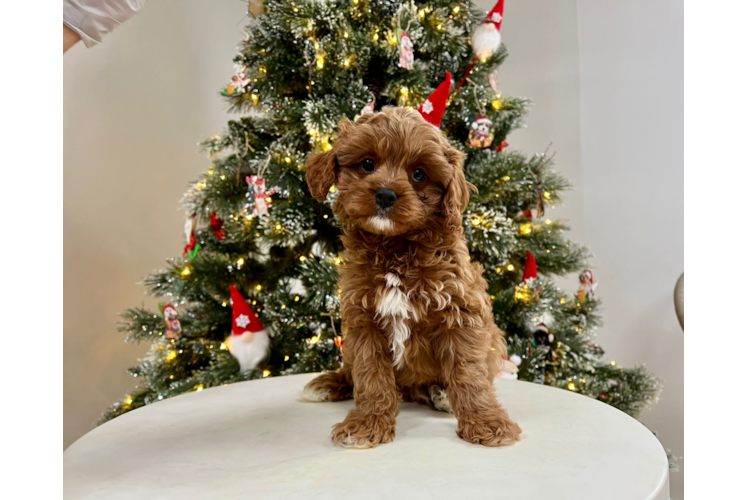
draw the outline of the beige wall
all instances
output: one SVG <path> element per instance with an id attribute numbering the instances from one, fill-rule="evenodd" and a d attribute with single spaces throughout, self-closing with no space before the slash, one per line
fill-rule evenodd
<path id="1" fill-rule="evenodd" d="M 155 303 L 143 295 L 143 288 L 136 284 L 151 270 L 161 267 L 167 257 L 180 255 L 182 244 L 183 213 L 179 212 L 179 201 L 190 180 L 207 165 L 207 160 L 197 152 L 196 142 L 222 130 L 228 118 L 218 92 L 233 73 L 232 59 L 243 34 L 244 1 L 161 0 L 148 3 L 142 12 L 105 39 L 104 44 L 88 50 L 81 43 L 64 55 L 64 447 L 92 428 L 102 411 L 132 387 L 135 381 L 126 371 L 147 347 L 125 344 L 115 324 L 124 307 Z"/>
<path id="2" fill-rule="evenodd" d="M 676 105 L 682 84 L 682 36 L 658 29 L 658 23 L 681 23 L 682 16 L 637 0 L 624 6 L 580 0 L 507 2 L 503 35 L 511 54 L 499 76 L 505 94 L 528 96 L 535 102 L 525 128 L 509 136 L 510 146 L 529 152 L 556 151 L 557 167 L 577 188 L 550 217 L 570 219 L 572 238 L 588 242 L 597 256 L 595 263 L 605 307 L 606 325 L 599 338 L 611 358 L 626 364 L 645 362 L 667 381 L 662 403 L 643 416 L 644 423 L 660 431 L 664 444 L 683 454 L 682 333 L 678 332 L 669 293 L 683 265 L 682 108 Z M 241 33 L 245 2 L 230 0 L 208 2 L 165 0 L 148 3 L 145 10 L 91 51 L 78 46 L 65 56 L 65 446 L 90 429 L 101 411 L 135 382 L 124 371 L 145 348 L 125 345 L 114 324 L 123 308 L 147 301 L 136 281 L 180 250 L 182 217 L 177 204 L 188 182 L 207 164 L 194 148 L 197 141 L 221 130 L 227 118 L 216 92 L 232 72 L 231 59 Z M 637 110 L 645 106 L 658 125 L 679 133 L 644 137 Z M 646 57 L 646 48 L 655 43 L 673 60 L 671 66 L 658 68 L 658 58 Z M 673 477 L 673 499 L 681 498 L 682 474 Z M 658 173 L 644 186 L 634 179 L 654 170 Z M 624 35 L 634 31 L 636 50 L 631 50 Z M 642 220 L 652 227 L 674 229 L 643 231 Z M 635 169 L 627 180 L 614 176 Z M 477 3 L 488 9 L 494 0 L 482 0 Z M 671 8 L 677 1 L 654 2 Z M 615 191 L 611 178 L 625 186 Z M 575 288 L 575 277 L 562 284 Z M 653 15 L 648 23 L 638 18 Z"/>

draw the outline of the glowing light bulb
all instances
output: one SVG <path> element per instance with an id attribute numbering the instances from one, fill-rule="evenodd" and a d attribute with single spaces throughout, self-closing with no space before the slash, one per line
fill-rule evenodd
<path id="1" fill-rule="evenodd" d="M 376 33 L 373 36 L 373 38 L 376 42 L 379 38 L 379 35 L 380 34 Z"/>
<path id="2" fill-rule="evenodd" d="M 544 198 L 549 199 L 551 198 L 551 193 L 547 191 L 546 190 L 543 194 Z"/>
<path id="3" fill-rule="evenodd" d="M 560 304 L 565 304 L 566 302 L 564 298 L 562 298 L 559 300 Z"/>
<path id="4" fill-rule="evenodd" d="M 223 301 L 225 302 L 222 302 L 222 307 L 226 307 L 227 306 L 227 302 Z"/>
<path id="5" fill-rule="evenodd" d="M 131 405 L 133 401 L 132 397 L 127 397 L 124 401 L 126 405 Z"/>
<path id="6" fill-rule="evenodd" d="M 227 348 L 226 344 L 225 343 L 221 343 L 220 346 L 220 350 L 226 350 Z"/>
<path id="7" fill-rule="evenodd" d="M 225 180 L 226 178 L 226 176 L 225 175 L 221 175 L 220 178 L 221 180 Z"/>
<path id="8" fill-rule="evenodd" d="M 407 97 L 409 93 L 409 89 L 406 87 L 401 87 L 400 91 L 403 96 L 406 97 Z"/>
<path id="9" fill-rule="evenodd" d="M 346 40 L 349 36 L 348 32 L 346 30 L 343 35 L 345 39 L 346 37 Z"/>
<path id="10" fill-rule="evenodd" d="M 255 286 L 255 288 L 257 291 L 261 291 L 262 289 L 262 285 L 259 284 Z"/>
<path id="11" fill-rule="evenodd" d="M 196 387 L 196 391 L 199 392 L 203 390 L 204 388 L 205 387 L 201 384 Z"/>
<path id="12" fill-rule="evenodd" d="M 243 266 L 245 262 L 243 258 L 239 258 L 236 263 L 238 267 L 239 267 Z"/>
<path id="13" fill-rule="evenodd" d="M 425 16 L 426 11 L 422 9 L 418 11 L 418 16 L 423 19 Z"/>
<path id="14" fill-rule="evenodd" d="M 318 58 L 317 62 L 316 64 L 318 69 L 323 69 L 324 67 L 324 62 L 323 58 Z"/>
<path id="15" fill-rule="evenodd" d="M 316 130 L 314 128 L 310 128 L 309 131 L 308 130 L 310 136 L 314 136 L 316 134 Z"/>
<path id="16" fill-rule="evenodd" d="M 453 12 L 456 14 L 459 13 L 460 10 L 460 6 L 458 5 L 453 8 Z"/>
<path id="17" fill-rule="evenodd" d="M 268 370 L 263 370 L 263 378 L 268 378 L 266 377 L 270 376 L 271 372 Z"/>
<path id="18" fill-rule="evenodd" d="M 303 262 L 306 260 L 306 257 L 302 255 L 302 256 L 299 257 L 299 259 L 302 263 Z"/>
<path id="19" fill-rule="evenodd" d="M 298 302 L 300 300 L 300 296 L 296 295 L 294 299 L 295 302 Z"/>
<path id="20" fill-rule="evenodd" d="M 567 387 L 568 389 L 572 391 L 576 391 L 576 387 L 574 383 L 572 382 L 570 382 Z"/>
<path id="21" fill-rule="evenodd" d="M 290 163 L 291 162 L 291 158 L 288 156 L 287 155 L 284 159 L 286 163 Z"/>
<path id="22" fill-rule="evenodd" d="M 288 361 L 290 358 L 287 354 L 284 358 L 284 361 Z"/>
<path id="23" fill-rule="evenodd" d="M 610 365 L 611 364 L 613 367 L 614 365 L 615 367 L 616 363 L 615 361 L 611 361 Z"/>
<path id="24" fill-rule="evenodd" d="M 182 270 L 181 275 L 184 276 L 189 276 L 191 273 L 191 271 L 189 267 L 186 267 Z"/>
<path id="25" fill-rule="evenodd" d="M 170 361 L 176 358 L 177 354 L 176 351 L 172 350 L 170 350 L 167 355 L 166 358 L 166 359 Z"/>
<path id="26" fill-rule="evenodd" d="M 507 265 L 507 269 L 508 271 L 512 271 L 516 268 L 511 264 L 508 264 L 510 265 Z"/>
<path id="27" fill-rule="evenodd" d="M 329 190 L 330 194 L 331 193 L 335 192 L 335 186 L 331 186 Z"/>

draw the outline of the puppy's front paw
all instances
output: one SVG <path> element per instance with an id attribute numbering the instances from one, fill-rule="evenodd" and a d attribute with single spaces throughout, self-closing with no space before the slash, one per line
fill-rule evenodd
<path id="1" fill-rule="evenodd" d="M 520 440 L 521 428 L 509 418 L 508 414 L 503 409 L 499 409 L 485 413 L 466 415 L 459 419 L 457 434 L 461 439 L 471 443 L 494 447 L 497 446 L 509 446 Z"/>
<path id="2" fill-rule="evenodd" d="M 333 443 L 337 446 L 345 448 L 355 448 L 362 449 L 371 448 L 383 443 L 389 443 L 395 438 L 395 419 L 380 415 L 365 415 L 353 409 L 348 415 L 344 421 L 334 426 L 332 434 Z"/>

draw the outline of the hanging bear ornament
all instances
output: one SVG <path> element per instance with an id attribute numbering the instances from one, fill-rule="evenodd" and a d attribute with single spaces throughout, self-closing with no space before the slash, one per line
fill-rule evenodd
<path id="1" fill-rule="evenodd" d="M 594 280 L 592 271 L 589 269 L 585 269 L 579 276 L 580 286 L 577 292 L 577 296 L 575 300 L 576 304 L 585 305 L 597 301 L 596 292 L 598 285 L 598 283 Z"/>
<path id="2" fill-rule="evenodd" d="M 398 28 L 397 31 L 398 49 L 400 56 L 398 66 L 405 69 L 410 70 L 414 69 L 414 65 L 413 44 L 409 34 L 405 31 Z"/>
<path id="3" fill-rule="evenodd" d="M 475 119 L 471 125 L 469 136 L 469 146 L 472 148 L 487 148 L 491 146 L 494 138 L 494 134 L 492 128 L 494 123 L 483 114 Z"/>
<path id="4" fill-rule="evenodd" d="M 163 321 L 167 328 L 167 337 L 172 339 L 181 337 L 182 331 L 181 324 L 178 318 L 178 313 L 172 304 L 168 303 L 163 303 L 159 305 L 163 315 Z"/>
<path id="5" fill-rule="evenodd" d="M 200 244 L 196 242 L 195 231 L 197 223 L 197 214 L 195 213 L 188 217 L 185 223 L 185 228 L 186 245 L 183 251 L 183 256 L 186 256 L 188 260 L 192 261 L 200 250 Z"/>
<path id="6" fill-rule="evenodd" d="M 374 113 L 375 105 L 373 101 L 365 104 L 359 113 L 359 114 L 354 117 L 354 121 L 358 121 L 361 117 L 365 115 Z"/>
<path id="7" fill-rule="evenodd" d="M 236 74 L 231 79 L 231 83 L 229 83 L 221 93 L 223 95 L 233 97 L 246 93 L 246 89 L 249 85 L 250 81 L 245 74 L 246 68 L 242 67 L 237 67 Z"/>
<path id="8" fill-rule="evenodd" d="M 247 208 L 251 211 L 252 216 L 259 217 L 263 217 L 269 215 L 269 211 L 272 201 L 271 196 L 277 192 L 278 188 L 274 187 L 269 190 L 266 188 L 266 184 L 264 178 L 255 175 L 249 176 L 245 179 L 248 185 L 248 189 L 247 198 L 249 199 Z"/>

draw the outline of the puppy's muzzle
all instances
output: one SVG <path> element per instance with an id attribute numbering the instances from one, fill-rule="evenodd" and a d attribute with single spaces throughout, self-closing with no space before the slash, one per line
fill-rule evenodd
<path id="1" fill-rule="evenodd" d="M 397 194 L 392 190 L 384 188 L 381 188 L 376 191 L 375 198 L 378 206 L 383 209 L 387 209 L 393 205 L 397 199 Z"/>

